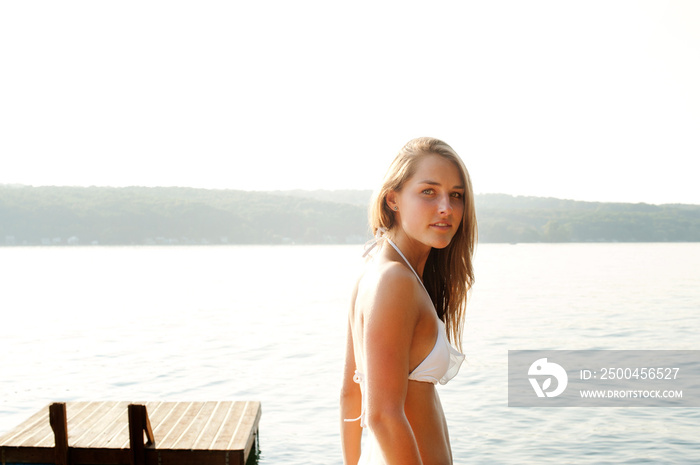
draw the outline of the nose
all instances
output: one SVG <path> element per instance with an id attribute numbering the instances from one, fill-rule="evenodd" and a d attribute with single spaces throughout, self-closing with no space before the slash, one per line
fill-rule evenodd
<path id="1" fill-rule="evenodd" d="M 441 195 L 439 201 L 439 206 L 438 204 L 439 212 L 440 214 L 445 215 L 452 213 L 452 208 L 451 197 L 448 195 Z"/>

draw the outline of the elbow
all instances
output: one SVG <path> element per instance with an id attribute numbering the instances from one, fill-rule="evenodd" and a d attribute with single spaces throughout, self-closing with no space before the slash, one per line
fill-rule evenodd
<path id="1" fill-rule="evenodd" d="M 395 409 L 381 408 L 379 409 L 368 409 L 366 421 L 368 426 L 370 427 L 375 434 L 381 435 L 382 432 L 386 431 L 388 432 L 393 430 L 400 424 L 407 422 L 407 419 L 403 410 L 404 409 Z"/>
<path id="2" fill-rule="evenodd" d="M 354 419 L 361 415 L 362 401 L 361 393 L 359 389 L 341 388 L 339 399 L 341 418 L 345 420 L 348 419 Z"/>
<path id="3" fill-rule="evenodd" d="M 341 405 L 348 403 L 354 403 L 361 399 L 361 392 L 357 386 L 343 386 L 340 391 L 340 401 Z"/>

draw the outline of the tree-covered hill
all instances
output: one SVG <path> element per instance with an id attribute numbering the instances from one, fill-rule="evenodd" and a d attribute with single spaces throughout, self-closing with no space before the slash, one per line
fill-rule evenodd
<path id="1" fill-rule="evenodd" d="M 480 237 L 489 242 L 635 242 L 700 241 L 700 205 L 662 205 L 590 202 L 534 197 L 515 197 L 499 194 L 477 195 L 477 209 Z"/>
<path id="2" fill-rule="evenodd" d="M 102 244 L 106 245 L 185 244 L 284 244 L 360 243 L 368 239 L 366 213 L 371 191 L 293 191 L 259 192 L 168 187 L 146 188 L 0 186 L 0 245 Z M 484 194 L 476 197 L 480 242 L 693 241 L 700 241 L 700 205 L 659 205 L 583 202 L 549 198 L 519 197 L 497 194 Z"/>
<path id="3" fill-rule="evenodd" d="M 183 188 L 31 187 L 7 188 L 0 188 L 0 244 L 40 244 L 67 243 L 115 245 L 138 244 L 256 244 L 291 243 L 329 243 L 360 242 L 366 238 L 365 208 L 347 204 L 320 201 L 299 197 L 259 192 Z"/>

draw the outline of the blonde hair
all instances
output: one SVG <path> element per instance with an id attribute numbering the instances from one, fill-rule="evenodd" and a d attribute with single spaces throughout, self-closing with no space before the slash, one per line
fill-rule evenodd
<path id="1" fill-rule="evenodd" d="M 435 306 L 438 316 L 445 324 L 449 340 L 460 348 L 468 294 L 474 282 L 473 256 L 477 240 L 477 225 L 472 184 L 464 162 L 448 144 L 435 138 L 421 137 L 409 141 L 400 151 L 391 164 L 383 180 L 381 187 L 374 193 L 369 210 L 369 223 L 374 235 L 380 227 L 390 231 L 395 225 L 395 214 L 387 204 L 386 197 L 391 191 L 400 192 L 407 180 L 415 174 L 418 161 L 428 155 L 437 155 L 453 162 L 460 172 L 464 187 L 464 207 L 462 220 L 454 237 L 448 246 L 443 249 L 432 249 L 427 260 L 423 275 L 424 284 Z"/>

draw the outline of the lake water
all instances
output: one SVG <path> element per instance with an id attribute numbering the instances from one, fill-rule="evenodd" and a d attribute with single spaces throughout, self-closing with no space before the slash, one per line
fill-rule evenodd
<path id="1" fill-rule="evenodd" d="M 261 400 L 263 411 L 260 427 L 261 464 L 340 464 L 338 397 L 343 356 L 347 307 L 352 284 L 361 266 L 362 246 L 206 246 L 188 247 L 0 248 L 0 321 L 2 348 L 0 355 L 0 432 L 5 432 L 50 402 L 84 400 Z M 456 464 L 700 463 L 700 408 L 508 408 L 507 403 L 507 355 L 509 349 L 700 349 L 700 243 L 664 244 L 481 244 L 476 257 L 477 280 L 470 302 L 463 346 L 468 360 L 455 380 L 438 388 L 449 425 Z"/>

